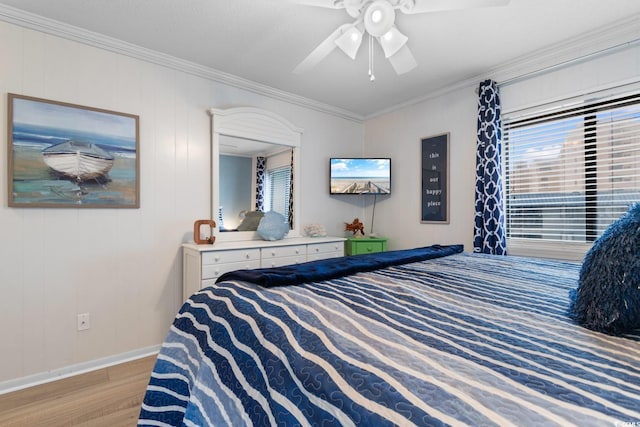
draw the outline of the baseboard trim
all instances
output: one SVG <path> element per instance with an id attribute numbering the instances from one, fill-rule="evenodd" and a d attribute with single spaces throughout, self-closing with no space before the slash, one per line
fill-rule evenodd
<path id="1" fill-rule="evenodd" d="M 155 345 L 115 355 L 89 361 L 49 371 L 31 375 L 11 380 L 0 382 L 0 395 L 51 382 L 116 365 L 139 359 L 159 353 L 160 345 Z"/>

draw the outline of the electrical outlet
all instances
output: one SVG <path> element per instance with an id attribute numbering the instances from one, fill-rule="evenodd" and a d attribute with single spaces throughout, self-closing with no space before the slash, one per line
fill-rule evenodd
<path id="1" fill-rule="evenodd" d="M 82 314 L 78 314 L 77 317 L 77 329 L 78 331 L 87 330 L 90 328 L 90 314 L 88 313 L 84 313 Z"/>

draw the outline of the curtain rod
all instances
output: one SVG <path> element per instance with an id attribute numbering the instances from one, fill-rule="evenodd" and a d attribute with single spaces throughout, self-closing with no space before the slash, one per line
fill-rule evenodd
<path id="1" fill-rule="evenodd" d="M 640 38 L 636 38 L 636 39 L 616 45 L 578 57 L 536 70 L 517 76 L 505 80 L 501 82 L 497 83 L 498 87 L 508 86 L 508 85 L 540 75 L 560 69 L 608 54 L 631 47 L 632 46 L 640 43 Z M 478 87 L 476 87 L 474 92 L 478 93 Z"/>
<path id="2" fill-rule="evenodd" d="M 497 84 L 500 87 L 505 86 L 533 77 L 573 65 L 608 54 L 631 47 L 636 44 L 640 43 L 640 38 L 638 38 L 633 40 L 616 45 L 578 57 L 565 61 L 537 70 L 532 71 L 528 73 L 505 80 Z"/>

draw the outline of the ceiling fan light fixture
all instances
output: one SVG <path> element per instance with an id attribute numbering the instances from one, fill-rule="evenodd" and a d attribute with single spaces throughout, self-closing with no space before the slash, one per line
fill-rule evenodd
<path id="1" fill-rule="evenodd" d="M 385 34 L 393 27 L 395 20 L 395 11 L 392 5 L 387 0 L 376 0 L 369 5 L 366 10 L 364 16 L 364 22 L 366 30 L 368 33 L 375 37 L 379 37 Z"/>
<path id="2" fill-rule="evenodd" d="M 411 52 L 406 44 L 396 52 L 397 53 L 387 58 L 398 75 L 404 74 L 412 70 L 417 67 L 417 63 Z"/>
<path id="3" fill-rule="evenodd" d="M 359 29 L 353 26 L 346 30 L 335 40 L 335 44 L 346 54 L 352 59 L 355 59 L 360 46 L 362 42 L 362 38 L 363 34 Z"/>
<path id="4" fill-rule="evenodd" d="M 408 37 L 403 34 L 394 26 L 386 33 L 378 39 L 381 46 L 385 54 L 385 57 L 388 58 L 393 55 L 405 45 L 408 41 Z"/>

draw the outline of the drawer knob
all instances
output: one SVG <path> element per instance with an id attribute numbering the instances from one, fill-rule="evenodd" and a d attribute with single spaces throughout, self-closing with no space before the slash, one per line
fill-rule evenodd
<path id="1" fill-rule="evenodd" d="M 249 259 L 250 258 L 250 254 L 248 253 L 246 253 L 245 257 L 246 255 L 246 259 Z"/>
<path id="2" fill-rule="evenodd" d="M 215 258 L 214 258 L 216 262 L 220 260 L 220 256 L 215 256 Z"/>
<path id="3" fill-rule="evenodd" d="M 272 251 L 271 255 L 272 253 L 272 256 L 274 256 L 276 255 L 275 251 Z"/>

